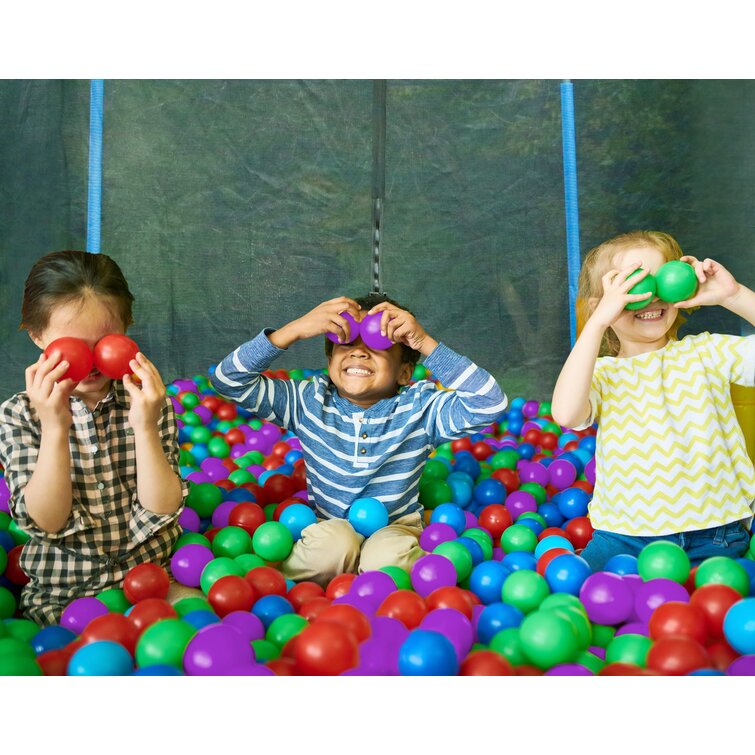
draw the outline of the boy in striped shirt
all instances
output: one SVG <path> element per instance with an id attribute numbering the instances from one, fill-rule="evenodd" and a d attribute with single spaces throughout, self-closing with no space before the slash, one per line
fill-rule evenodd
<path id="1" fill-rule="evenodd" d="M 507 399 L 491 375 L 428 334 L 411 313 L 383 295 L 373 294 L 357 300 L 345 297 L 329 300 L 277 330 L 266 329 L 228 355 L 216 369 L 211 382 L 217 391 L 265 419 L 274 422 L 298 435 L 306 463 L 308 492 L 320 521 L 304 529 L 289 558 L 280 565 L 283 574 L 294 581 L 311 580 L 325 586 L 336 574 L 363 572 L 392 564 L 407 569 L 423 552 L 417 541 L 422 529 L 422 507 L 419 501 L 419 481 L 425 461 L 436 446 L 491 425 L 506 407 Z M 329 375 L 317 375 L 308 381 L 277 380 L 262 375 L 276 357 L 297 341 L 330 333 L 339 335 L 339 344 L 326 340 Z M 346 520 L 351 502 L 368 496 L 382 501 L 389 515 L 389 524 L 365 540 Z M 346 311 L 358 322 L 366 315 L 382 311 L 381 332 L 394 342 L 386 351 L 368 348 L 359 336 L 352 342 Z M 431 380 L 409 385 L 419 355 L 425 356 L 425 365 L 448 390 L 439 390 Z"/>

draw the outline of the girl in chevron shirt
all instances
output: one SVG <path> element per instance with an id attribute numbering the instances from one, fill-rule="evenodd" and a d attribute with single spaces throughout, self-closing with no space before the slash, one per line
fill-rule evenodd
<path id="1" fill-rule="evenodd" d="M 740 283 L 717 261 L 684 256 L 677 242 L 667 234 L 654 231 L 635 231 L 612 238 L 592 250 L 586 257 L 579 277 L 580 301 L 588 318 L 559 376 L 553 393 L 552 414 L 561 425 L 581 430 L 598 421 L 594 493 L 589 512 L 595 533 L 581 555 L 594 570 L 601 570 L 611 557 L 624 552 L 636 556 L 646 544 L 657 539 L 670 540 L 684 548 L 693 564 L 715 555 L 738 557 L 746 550 L 755 494 L 755 472 L 731 401 L 730 384 L 755 385 L 755 337 L 702 333 L 677 339 L 677 330 L 684 320 L 680 310 L 700 306 L 720 305 L 755 325 L 755 292 Z M 672 259 L 692 264 L 700 286 L 692 298 L 672 304 L 659 300 L 653 293 L 629 294 L 636 283 Z M 626 304 L 652 299 L 643 309 L 625 309 Z"/>

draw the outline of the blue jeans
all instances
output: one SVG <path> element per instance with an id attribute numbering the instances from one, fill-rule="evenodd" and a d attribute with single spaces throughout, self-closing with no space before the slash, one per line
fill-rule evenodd
<path id="1" fill-rule="evenodd" d="M 662 540 L 673 542 L 683 548 L 687 553 L 693 566 L 712 556 L 722 556 L 737 558 L 743 555 L 748 548 L 750 537 L 741 520 L 724 525 L 706 529 L 659 536 L 630 536 L 602 530 L 595 530 L 591 540 L 580 555 L 587 561 L 593 571 L 600 571 L 611 558 L 619 554 L 638 556 L 643 547 L 652 542 Z"/>

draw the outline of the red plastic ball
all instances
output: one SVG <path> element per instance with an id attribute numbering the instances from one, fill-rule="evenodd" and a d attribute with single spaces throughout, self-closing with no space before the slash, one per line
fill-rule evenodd
<path id="1" fill-rule="evenodd" d="M 297 491 L 292 480 L 288 475 L 280 474 L 274 474 L 266 479 L 263 487 L 268 502 L 273 503 L 278 503 L 292 496 Z"/>
<path id="2" fill-rule="evenodd" d="M 200 402 L 200 404 L 214 413 L 221 404 L 222 400 L 216 396 L 211 395 L 209 396 L 205 396 Z"/>
<path id="3" fill-rule="evenodd" d="M 705 649 L 700 643 L 686 637 L 665 637 L 656 641 L 650 648 L 647 658 L 647 667 L 662 674 L 675 676 L 686 675 L 690 672 L 709 665 L 710 659 Z"/>
<path id="4" fill-rule="evenodd" d="M 161 619 L 170 618 L 177 618 L 177 612 L 167 601 L 156 598 L 147 598 L 134 605 L 130 611 L 127 617 L 140 634 L 150 626 Z"/>
<path id="5" fill-rule="evenodd" d="M 123 582 L 123 590 L 126 598 L 133 604 L 149 598 L 166 599 L 170 585 L 170 579 L 165 569 L 155 563 L 144 563 L 131 568 L 126 575 Z"/>
<path id="6" fill-rule="evenodd" d="M 139 349 L 138 345 L 130 338 L 122 334 L 110 334 L 103 337 L 95 346 L 93 351 L 94 357 L 94 366 L 104 375 L 113 379 L 122 379 L 124 375 L 133 373 L 130 364 L 131 360 L 135 359 Z"/>
<path id="7" fill-rule="evenodd" d="M 279 503 L 275 508 L 273 512 L 273 521 L 279 521 L 281 515 L 285 509 L 293 504 L 298 503 L 306 503 L 302 499 L 294 496 L 287 498 Z"/>
<path id="8" fill-rule="evenodd" d="M 215 486 L 224 490 L 229 491 L 233 490 L 236 486 L 231 480 L 227 479 L 221 479 L 223 480 L 218 480 L 214 482 Z"/>
<path id="9" fill-rule="evenodd" d="M 130 618 L 118 613 L 109 613 L 97 617 L 89 622 L 80 637 L 86 644 L 98 641 L 108 641 L 115 642 L 123 646 L 133 657 L 135 652 L 135 647 L 140 633 Z"/>
<path id="10" fill-rule="evenodd" d="M 568 538 L 572 543 L 576 550 L 584 549 L 591 539 L 594 531 L 589 518 L 586 515 L 581 517 L 576 517 L 567 522 L 564 528 Z"/>
<path id="11" fill-rule="evenodd" d="M 518 473 L 514 470 L 504 467 L 500 467 L 492 472 L 491 477 L 499 481 L 506 487 L 507 495 L 519 489 L 520 481 Z"/>
<path id="12" fill-rule="evenodd" d="M 541 431 L 535 428 L 531 428 L 522 436 L 524 441 L 525 442 L 537 447 L 541 444 L 542 435 Z"/>
<path id="13" fill-rule="evenodd" d="M 658 672 L 648 669 L 644 669 L 634 664 L 618 662 L 614 662 L 606 665 L 598 671 L 598 676 L 648 676 L 650 675 L 657 676 Z"/>
<path id="14" fill-rule="evenodd" d="M 700 612 L 704 618 L 708 635 L 713 639 L 719 639 L 724 637 L 723 626 L 724 619 L 729 608 L 741 599 L 741 594 L 728 585 L 711 583 L 701 586 L 692 592 L 689 604 Z"/>
<path id="15" fill-rule="evenodd" d="M 589 494 L 593 494 L 594 487 L 589 481 L 585 480 L 577 480 L 570 486 L 573 487 L 578 488 Z"/>
<path id="16" fill-rule="evenodd" d="M 314 597 L 306 601 L 297 611 L 298 614 L 306 619 L 311 623 L 314 622 L 321 613 L 332 604 L 331 600 L 323 595 L 324 596 Z"/>
<path id="17" fill-rule="evenodd" d="M 228 523 L 230 525 L 239 527 L 245 530 L 249 535 L 253 535 L 256 529 L 267 520 L 263 508 L 255 502 L 241 502 L 232 508 L 229 514 Z"/>
<path id="18" fill-rule="evenodd" d="M 237 575 L 226 575 L 215 581 L 208 592 L 207 598 L 214 611 L 221 618 L 234 611 L 250 611 L 256 599 L 255 591 L 249 581 Z"/>
<path id="19" fill-rule="evenodd" d="M 245 438 L 244 433 L 240 430 L 235 427 L 225 433 L 224 438 L 229 445 L 241 444 L 245 442 Z"/>
<path id="20" fill-rule="evenodd" d="M 482 509 L 478 517 L 478 525 L 490 533 L 493 538 L 495 543 L 498 543 L 501 535 L 506 528 L 512 524 L 512 518 L 507 508 L 502 504 L 490 504 Z"/>
<path id="21" fill-rule="evenodd" d="M 235 404 L 223 402 L 218 407 L 215 413 L 219 420 L 224 421 L 233 421 L 237 416 L 237 408 Z"/>
<path id="22" fill-rule="evenodd" d="M 572 553 L 573 552 L 565 548 L 555 547 L 544 552 L 537 561 L 536 566 L 536 572 L 542 576 L 545 576 L 545 570 L 552 560 L 561 555 Z"/>
<path id="23" fill-rule="evenodd" d="M 523 664 L 513 668 L 514 675 L 519 676 L 542 676 L 545 672 L 541 669 L 532 665 L 527 664 Z"/>
<path id="24" fill-rule="evenodd" d="M 550 432 L 545 432 L 541 434 L 540 442 L 541 448 L 552 451 L 557 447 L 558 443 L 559 436 L 554 433 Z"/>
<path id="25" fill-rule="evenodd" d="M 295 485 L 296 491 L 305 490 L 307 486 L 306 475 L 306 466 L 304 461 L 301 459 L 294 463 L 294 471 L 291 475 L 291 478 Z"/>
<path id="26" fill-rule="evenodd" d="M 283 441 L 279 441 L 274 444 L 271 450 L 271 455 L 276 457 L 283 458 L 290 452 L 291 448 L 287 442 Z"/>
<path id="27" fill-rule="evenodd" d="M 331 601 L 348 593 L 352 583 L 357 575 L 349 573 L 346 573 L 335 576 L 329 583 L 325 592 L 326 595 Z"/>
<path id="28" fill-rule="evenodd" d="M 649 634 L 653 640 L 671 637 L 684 637 L 694 640 L 703 646 L 707 639 L 707 628 L 704 614 L 693 606 L 688 603 L 676 601 L 669 601 L 660 605 L 655 609 L 648 622 Z"/>
<path id="29" fill-rule="evenodd" d="M 441 608 L 452 608 L 464 614 L 468 619 L 472 619 L 474 605 L 478 603 L 479 599 L 467 590 L 454 586 L 443 586 L 435 589 L 424 599 L 428 610 L 433 610 Z"/>
<path id="30" fill-rule="evenodd" d="M 386 616 L 402 622 L 410 631 L 418 626 L 428 611 L 428 607 L 421 596 L 410 590 L 397 590 L 387 595 L 376 612 L 376 616 Z"/>
<path id="31" fill-rule="evenodd" d="M 542 540 L 546 537 L 553 535 L 557 535 L 563 537 L 571 542 L 571 538 L 565 530 L 559 527 L 548 527 L 543 530 L 538 536 L 538 541 Z"/>
<path id="32" fill-rule="evenodd" d="M 296 661 L 292 658 L 279 658 L 267 661 L 264 665 L 275 673 L 276 676 L 293 676 L 297 675 L 297 670 Z"/>
<path id="33" fill-rule="evenodd" d="M 68 664 L 72 653 L 67 646 L 60 649 L 50 650 L 43 653 L 36 657 L 36 662 L 41 668 L 45 676 L 66 676 Z"/>
<path id="34" fill-rule="evenodd" d="M 277 595 L 286 596 L 287 588 L 285 577 L 277 570 L 272 567 L 264 566 L 260 566 L 252 569 L 244 575 L 244 579 L 251 585 L 257 598 L 267 595 Z"/>
<path id="35" fill-rule="evenodd" d="M 472 440 L 468 437 L 463 438 L 454 440 L 451 443 L 451 448 L 454 454 L 460 451 L 472 451 Z"/>
<path id="36" fill-rule="evenodd" d="M 720 671 L 726 671 L 729 665 L 740 656 L 725 640 L 719 640 L 713 642 L 706 647 L 706 651 L 710 660 L 712 667 Z"/>
<path id="37" fill-rule="evenodd" d="M 321 586 L 314 582 L 309 581 L 305 581 L 297 584 L 288 590 L 286 597 L 292 605 L 294 609 L 297 613 L 303 605 L 314 598 L 325 596 L 325 591 Z"/>
<path id="38" fill-rule="evenodd" d="M 60 353 L 60 361 L 66 360 L 69 364 L 67 371 L 62 375 L 61 380 L 69 379 L 79 382 L 88 376 L 92 370 L 93 364 L 93 355 L 87 343 L 81 339 L 70 337 L 61 337 L 51 342 L 44 350 L 44 356 L 48 359 L 54 350 Z"/>
<path id="39" fill-rule="evenodd" d="M 9 581 L 16 585 L 25 585 L 30 581 L 30 577 L 22 570 L 19 563 L 24 546 L 21 544 L 13 547 L 7 554 L 7 563 L 4 575 Z"/>
<path id="40" fill-rule="evenodd" d="M 359 644 L 369 638 L 372 632 L 369 619 L 360 611 L 356 607 L 343 603 L 335 604 L 335 602 L 318 614 L 316 622 L 330 621 L 340 625 L 352 633 Z"/>
<path id="41" fill-rule="evenodd" d="M 512 666 L 507 659 L 498 653 L 487 650 L 481 650 L 470 653 L 461 664 L 459 676 L 494 676 L 513 675 L 514 673 Z"/>
<path id="42" fill-rule="evenodd" d="M 294 649 L 294 655 L 298 671 L 305 675 L 330 676 L 338 675 L 358 664 L 358 650 L 357 641 L 349 630 L 333 622 L 324 621 L 314 623 L 305 628 L 297 637 Z"/>
<path id="43" fill-rule="evenodd" d="M 484 461 L 490 457 L 494 452 L 490 445 L 484 441 L 478 441 L 472 445 L 471 452 L 475 459 L 479 461 Z"/>

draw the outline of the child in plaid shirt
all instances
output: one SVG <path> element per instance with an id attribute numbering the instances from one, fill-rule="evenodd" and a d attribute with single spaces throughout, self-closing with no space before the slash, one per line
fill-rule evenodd
<path id="1" fill-rule="evenodd" d="M 147 561 L 164 565 L 180 532 L 178 519 L 186 489 L 179 476 L 177 426 L 172 404 L 156 367 L 140 352 L 129 365 L 142 387 L 128 375 L 116 382 L 95 370 L 78 383 L 62 378 L 69 365 L 56 350 L 47 357 L 43 355 L 25 370 L 26 389 L 0 405 L 0 458 L 11 493 L 10 506 L 12 517 L 30 537 L 23 550 L 19 565 L 30 578 L 20 597 L 24 615 L 41 624 L 55 623 L 66 604 L 76 598 L 120 585 L 128 569 Z M 131 322 L 133 297 L 118 265 L 106 255 L 66 251 L 49 254 L 36 262 L 26 281 L 22 310 L 22 325 L 40 350 L 62 335 L 82 339 L 92 349 L 105 334 L 124 333 Z"/>

